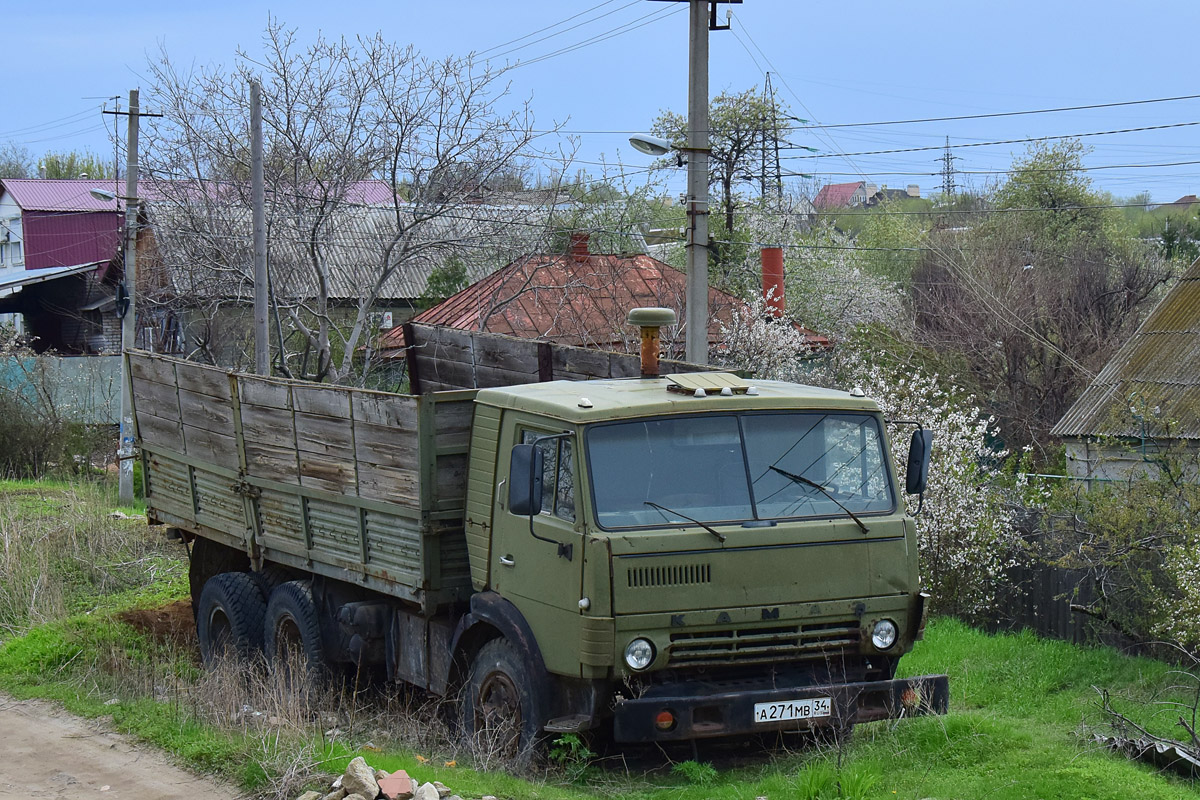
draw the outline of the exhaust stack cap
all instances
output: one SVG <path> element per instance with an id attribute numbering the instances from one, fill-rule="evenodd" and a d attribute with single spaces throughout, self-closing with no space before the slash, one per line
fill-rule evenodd
<path id="1" fill-rule="evenodd" d="M 662 326 L 674 325 L 677 320 L 675 310 L 668 308 L 654 307 L 632 308 L 627 315 L 627 324 L 638 327 L 641 334 L 641 372 L 643 378 L 654 378 L 659 376 L 659 331 Z"/>

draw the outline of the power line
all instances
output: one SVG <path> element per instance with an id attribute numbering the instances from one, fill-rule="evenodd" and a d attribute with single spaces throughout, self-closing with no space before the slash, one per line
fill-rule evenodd
<path id="1" fill-rule="evenodd" d="M 537 63 L 584 48 L 651 24 L 679 12 L 682 8 L 668 8 L 655 11 L 637 18 L 623 25 L 587 39 L 528 60 L 519 61 L 509 69 L 513 69 Z"/>
<path id="2" fill-rule="evenodd" d="M 1121 107 L 1200 99 L 1200 94 L 1169 97 L 1051 108 L 1005 112 L 998 112 L 964 115 L 886 121 L 807 125 L 800 128 L 801 130 L 812 129 L 838 129 L 923 123 L 998 118 L 1063 112 Z"/>
<path id="3" fill-rule="evenodd" d="M 513 53 L 547 40 L 551 39 L 575 29 L 599 20 L 637 4 L 641 0 L 633 0 L 633 1 L 590 19 L 581 22 L 559 31 L 547 35 L 534 40 L 527 43 L 496 54 L 490 57 L 494 59 Z M 596 36 L 601 36 L 615 29 L 610 30 L 600 34 L 596 34 Z M 575 45 L 570 45 L 567 47 L 572 47 Z M 644 17 L 638 19 L 644 19 Z"/>
<path id="4" fill-rule="evenodd" d="M 572 20 L 617 1 L 615 0 L 605 0 L 605 2 L 584 10 L 564 19 L 542 28 L 536 30 L 524 35 L 483 50 L 476 51 L 475 55 L 481 56 L 493 51 L 524 40 L 543 32 L 550 30 Z M 634 4 L 631 3 L 626 6 L 622 6 L 621 9 Z M 537 42 L 531 42 L 527 44 L 532 44 Z M 497 55 L 503 55 L 506 53 L 501 53 Z M 541 39 L 536 41 L 543 41 Z M 512 52 L 512 50 L 506 52 Z"/>
<path id="5" fill-rule="evenodd" d="M 1188 127 L 1200 125 L 1200 121 L 1187 122 L 1101 131 L 1047 136 L 946 145 L 945 146 L 953 149 L 975 147 L 1003 145 L 1110 135 Z M 881 155 L 914 152 L 922 152 L 943 149 L 943 145 L 892 149 L 841 154 L 847 156 Z M 785 156 L 788 160 L 808 159 L 821 157 L 810 155 Z"/>

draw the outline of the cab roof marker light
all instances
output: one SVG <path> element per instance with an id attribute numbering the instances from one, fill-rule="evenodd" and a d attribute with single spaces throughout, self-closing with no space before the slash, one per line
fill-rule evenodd
<path id="1" fill-rule="evenodd" d="M 858 398 L 861 397 L 865 397 L 865 392 L 860 386 L 855 386 L 849 392 L 850 396 Z"/>
<path id="2" fill-rule="evenodd" d="M 580 397 L 578 403 L 578 407 L 581 408 L 588 409 L 593 407 L 593 403 L 586 397 Z"/>
<path id="3" fill-rule="evenodd" d="M 751 386 L 747 388 L 746 394 L 752 396 L 758 396 L 759 392 L 758 388 L 754 386 Z"/>
<path id="4" fill-rule="evenodd" d="M 733 396 L 733 392 L 730 387 L 726 386 L 721 389 L 720 395 L 724 397 L 729 397 Z"/>
<path id="5" fill-rule="evenodd" d="M 695 389 L 693 396 L 698 398 L 702 398 L 708 396 L 703 388 L 699 387 Z"/>

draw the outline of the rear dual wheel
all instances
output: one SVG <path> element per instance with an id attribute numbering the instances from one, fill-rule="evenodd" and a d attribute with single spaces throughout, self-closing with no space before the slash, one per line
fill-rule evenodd
<path id="1" fill-rule="evenodd" d="M 249 660 L 261 653 L 266 605 L 260 586 L 248 572 L 226 572 L 214 576 L 205 582 L 196 606 L 196 622 L 202 662 L 210 668 L 221 658 L 234 657 Z"/>

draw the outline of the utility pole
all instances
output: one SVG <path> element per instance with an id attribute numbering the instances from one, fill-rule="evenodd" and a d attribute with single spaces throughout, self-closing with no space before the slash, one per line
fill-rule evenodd
<path id="1" fill-rule="evenodd" d="M 685 357 L 687 361 L 698 364 L 708 364 L 708 238 L 709 115 L 708 56 L 709 0 L 690 0 L 689 49 L 688 129 L 687 134 L 688 172 L 687 212 L 688 216 L 687 265 Z"/>
<path id="2" fill-rule="evenodd" d="M 260 375 L 270 375 L 270 364 L 267 293 L 268 289 L 266 232 L 265 223 L 265 197 L 263 153 L 262 110 L 261 86 L 258 81 L 250 81 L 251 109 L 252 165 L 253 246 L 254 252 L 254 336 L 256 373 Z"/>
<path id="3" fill-rule="evenodd" d="M 121 334 L 123 381 L 121 404 L 119 462 L 119 503 L 126 505 L 132 504 L 134 499 L 133 484 L 134 433 L 132 414 L 132 393 L 131 378 L 126 354 L 136 346 L 136 260 L 138 209 L 137 194 L 138 170 L 138 141 L 140 113 L 138 88 L 129 92 L 125 202 L 124 283 L 127 304 L 123 310 Z"/>
<path id="4" fill-rule="evenodd" d="M 133 503 L 133 464 L 135 439 L 132 412 L 132 391 L 128 360 L 125 354 L 136 347 L 136 259 L 139 204 L 137 192 L 138 186 L 138 147 L 139 121 L 142 116 L 161 118 L 162 114 L 141 112 L 139 105 L 139 89 L 129 91 L 129 108 L 127 112 L 116 110 L 101 113 L 128 116 L 126 182 L 125 196 L 121 196 L 95 189 L 89 191 L 99 199 L 119 199 L 125 203 L 124 260 L 124 272 L 122 282 L 118 287 L 116 312 L 121 321 L 122 376 L 118 458 L 118 488 L 119 502 L 127 505 Z"/>

